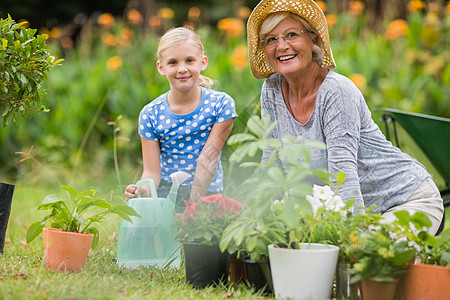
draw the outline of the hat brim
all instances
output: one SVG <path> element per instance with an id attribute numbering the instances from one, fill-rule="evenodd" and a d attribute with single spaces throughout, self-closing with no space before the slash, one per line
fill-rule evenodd
<path id="1" fill-rule="evenodd" d="M 262 0 L 253 10 L 247 22 L 247 34 L 249 57 L 249 62 L 252 74 L 257 79 L 266 78 L 275 72 L 267 63 L 265 52 L 260 43 L 259 36 L 261 25 L 268 15 L 277 12 L 290 12 L 299 16 L 308 22 L 316 31 L 322 41 L 322 46 L 324 54 L 322 67 L 331 69 L 336 67 L 330 46 L 328 28 L 325 15 L 318 5 L 313 0 Z"/>

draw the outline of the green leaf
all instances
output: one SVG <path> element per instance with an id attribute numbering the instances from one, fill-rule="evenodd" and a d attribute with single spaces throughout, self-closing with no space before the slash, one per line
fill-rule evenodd
<path id="1" fill-rule="evenodd" d="M 344 172 L 338 172 L 338 174 L 336 176 L 337 185 L 339 186 L 342 185 L 345 179 L 346 175 Z"/>
<path id="2" fill-rule="evenodd" d="M 254 141 L 256 140 L 256 137 L 253 135 L 246 133 L 238 133 L 229 137 L 228 142 L 226 142 L 230 145 L 243 142 Z"/>
<path id="3" fill-rule="evenodd" d="M 69 186 L 61 186 L 62 189 L 66 191 L 75 196 L 79 195 L 78 194 L 78 192 L 73 188 Z"/>
<path id="4" fill-rule="evenodd" d="M 265 129 L 259 117 L 255 115 L 252 115 L 249 119 L 247 123 L 247 126 L 249 130 L 259 137 L 263 137 L 263 136 Z"/>
<path id="5" fill-rule="evenodd" d="M 32 242 L 35 238 L 41 234 L 44 227 L 45 227 L 45 223 L 43 222 L 36 222 L 32 224 L 31 224 L 27 231 L 26 236 L 26 242 L 28 243 Z"/>
<path id="6" fill-rule="evenodd" d="M 59 202 L 63 202 L 63 200 L 59 198 L 56 194 L 51 194 L 47 196 L 43 199 L 43 200 L 41 204 L 50 204 Z"/>

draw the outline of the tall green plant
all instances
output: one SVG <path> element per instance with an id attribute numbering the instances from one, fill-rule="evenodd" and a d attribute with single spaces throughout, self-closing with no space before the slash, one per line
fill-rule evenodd
<path id="1" fill-rule="evenodd" d="M 0 19 L 0 118 L 4 127 L 12 121 L 18 122 L 19 116 L 25 116 L 29 111 L 48 111 L 42 103 L 42 99 L 45 94 L 45 89 L 42 88 L 42 84 L 47 78 L 47 73 L 55 66 L 59 65 L 62 59 L 56 60 L 46 48 L 46 41 L 47 35 L 36 35 L 36 29 L 26 28 L 24 26 L 27 22 L 16 23 L 9 14 L 7 19 Z"/>

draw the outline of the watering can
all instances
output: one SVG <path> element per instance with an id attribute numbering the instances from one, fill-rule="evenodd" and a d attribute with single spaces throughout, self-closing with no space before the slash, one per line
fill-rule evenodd
<path id="1" fill-rule="evenodd" d="M 133 208 L 141 217 L 131 217 L 132 223 L 125 220 L 121 221 L 117 251 L 117 263 L 121 266 L 129 268 L 137 268 L 141 266 L 149 266 L 166 267 L 164 266 L 178 267 L 180 263 L 180 244 L 176 240 L 177 230 L 174 226 L 174 212 L 178 189 L 181 183 L 192 175 L 184 172 L 176 172 L 170 175 L 172 182 L 172 186 L 168 194 L 167 198 L 159 198 L 154 184 L 153 179 L 145 179 L 141 180 L 136 183 L 136 188 L 148 185 L 150 189 L 151 197 L 144 197 L 138 196 L 129 200 L 127 205 Z"/>

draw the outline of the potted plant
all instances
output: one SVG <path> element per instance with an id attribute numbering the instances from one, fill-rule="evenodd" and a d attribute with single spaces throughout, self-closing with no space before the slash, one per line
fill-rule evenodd
<path id="1" fill-rule="evenodd" d="M 24 26 L 26 22 L 16 23 L 9 14 L 6 19 L 0 18 L 0 107 L 0 121 L 5 128 L 11 121 L 17 122 L 19 117 L 25 116 L 29 111 L 47 111 L 41 100 L 45 93 L 45 89 L 41 86 L 47 78 L 47 73 L 54 67 L 59 65 L 62 59 L 55 60 L 48 49 L 46 43 L 47 35 L 36 35 L 36 29 L 28 28 Z M 15 185 L 0 182 L 0 252 L 3 253 L 3 249 L 14 189 Z"/>
<path id="2" fill-rule="evenodd" d="M 334 185 L 329 178 L 334 178 L 326 170 L 310 168 L 309 147 L 325 147 L 320 143 L 303 141 L 301 137 L 295 138 L 286 136 L 281 142 L 264 137 L 275 127 L 268 120 L 252 117 L 247 124 L 248 132 L 231 136 L 229 142 L 240 144 L 230 159 L 242 162 L 246 157 L 254 155 L 261 150 L 269 148 L 273 150 L 269 158 L 262 163 L 241 163 L 241 167 L 246 166 L 256 167 L 251 177 L 240 186 L 243 209 L 241 214 L 224 232 L 221 247 L 230 251 L 241 251 L 257 259 L 268 254 L 273 284 L 276 297 L 309 297 L 312 285 L 324 278 L 327 283 L 321 283 L 313 292 L 325 292 L 325 296 L 313 294 L 313 299 L 330 297 L 339 248 L 332 245 L 340 243 L 341 237 L 339 231 L 345 220 L 346 210 L 352 206 L 351 201 L 346 206 L 342 202 L 336 203 L 340 198 L 332 192 L 326 204 L 316 194 L 309 196 L 313 190 L 313 186 L 308 179 L 315 177 L 318 181 L 337 187 L 344 180 L 344 174 L 337 175 Z M 311 250 L 322 246 L 331 252 L 331 263 L 325 265 L 331 268 L 328 275 L 321 274 L 317 277 L 311 276 L 311 269 L 303 265 L 308 259 L 298 264 L 293 262 L 294 256 L 309 252 L 327 252 Z M 312 269 L 322 271 L 328 268 L 316 267 Z M 320 193 L 322 187 L 316 186 L 315 190 Z M 308 274 L 302 275 L 296 272 L 303 272 Z M 304 157 L 300 162 L 298 157 Z M 311 202 L 318 199 L 318 203 Z M 296 290 L 300 286 L 302 291 Z"/>
<path id="3" fill-rule="evenodd" d="M 200 197 L 199 202 L 190 202 L 185 200 L 186 208 L 184 213 L 177 215 L 176 224 L 179 229 L 178 238 L 182 244 L 185 260 L 186 282 L 197 288 L 203 288 L 212 284 L 227 283 L 228 279 L 228 272 L 230 255 L 227 251 L 221 252 L 219 248 L 219 244 L 223 231 L 238 215 L 242 205 L 237 201 L 230 198 L 226 198 L 221 194 L 214 194 L 204 197 Z"/>
<path id="4" fill-rule="evenodd" d="M 395 293 L 399 282 L 408 269 L 408 263 L 414 259 L 416 252 L 415 247 L 411 245 L 409 226 L 406 231 L 401 220 L 390 223 L 381 222 L 381 215 L 373 215 L 378 217 L 373 218 L 372 222 L 364 224 L 349 234 L 350 243 L 346 245 L 346 251 L 348 255 L 354 262 L 349 272 L 351 275 L 351 283 L 359 282 L 361 292 L 363 299 L 394 299 Z"/>
<path id="5" fill-rule="evenodd" d="M 445 229 L 437 236 L 430 235 L 427 229 L 431 226 L 431 222 L 424 213 L 418 212 L 411 216 L 407 211 L 398 213 L 397 217 L 406 227 L 412 224 L 413 228 L 409 231 L 409 238 L 415 246 L 417 250 L 415 263 L 410 264 L 404 278 L 401 283 L 401 288 L 402 298 L 406 300 L 427 299 L 450 299 L 450 228 Z"/>
<path id="6" fill-rule="evenodd" d="M 88 258 L 89 248 L 96 248 L 99 238 L 99 234 L 98 230 L 95 226 L 104 220 L 107 215 L 112 214 L 118 215 L 122 218 L 131 222 L 130 216 L 139 216 L 133 209 L 125 204 L 120 204 L 114 205 L 110 202 L 96 197 L 96 190 L 88 190 L 78 193 L 74 188 L 67 186 L 60 187 L 67 192 L 67 197 L 61 198 L 54 194 L 46 196 L 38 207 L 37 210 L 49 210 L 49 213 L 40 221 L 31 224 L 26 233 L 26 240 L 28 244 L 43 232 L 43 242 L 45 267 L 53 271 L 67 272 L 71 273 L 80 271 L 87 262 Z M 49 223 L 50 227 L 44 228 Z"/>

